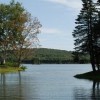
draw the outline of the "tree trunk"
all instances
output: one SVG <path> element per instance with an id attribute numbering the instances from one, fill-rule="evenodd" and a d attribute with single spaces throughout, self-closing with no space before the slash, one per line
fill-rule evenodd
<path id="1" fill-rule="evenodd" d="M 94 63 L 91 63 L 93 72 L 97 71 L 96 70 L 95 65 Z"/>
<path id="2" fill-rule="evenodd" d="M 2 59 L 1 61 L 1 65 L 5 65 L 5 59 Z"/>
<path id="3" fill-rule="evenodd" d="M 96 70 L 96 68 L 94 60 L 94 55 L 92 54 L 90 54 L 90 60 L 92 67 L 93 72 L 97 71 Z"/>

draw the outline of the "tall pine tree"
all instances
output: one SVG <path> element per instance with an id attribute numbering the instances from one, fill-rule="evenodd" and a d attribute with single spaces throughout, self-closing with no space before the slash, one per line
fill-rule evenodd
<path id="1" fill-rule="evenodd" d="M 99 71 L 100 69 L 100 8 L 98 10 L 98 16 L 97 21 L 94 25 L 93 29 L 94 37 L 93 35 L 94 39 L 94 43 L 95 57 L 95 63 Z M 98 0 L 96 4 L 98 8 L 99 5 L 100 6 L 100 0 Z"/>
<path id="2" fill-rule="evenodd" d="M 75 23 L 78 25 L 76 26 L 74 31 L 73 32 L 73 36 L 75 39 L 75 50 L 79 52 L 89 53 L 90 57 L 90 61 L 92 66 L 93 71 L 95 72 L 96 70 L 95 54 L 94 41 L 95 43 L 94 39 L 94 35 L 95 33 L 93 32 L 93 28 L 95 24 L 96 22 L 97 24 L 98 17 L 98 13 L 96 8 L 95 5 L 92 0 L 82 0 L 83 4 L 83 8 L 81 10 L 79 16 L 78 14 L 78 18 L 77 18 Z"/>

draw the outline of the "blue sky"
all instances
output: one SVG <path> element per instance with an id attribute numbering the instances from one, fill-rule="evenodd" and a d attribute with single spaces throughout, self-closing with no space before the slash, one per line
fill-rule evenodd
<path id="1" fill-rule="evenodd" d="M 38 17 L 38 18 L 42 25 L 41 32 L 38 36 L 38 39 L 39 37 L 41 47 L 45 48 L 49 48 L 65 50 L 73 50 L 74 46 L 74 40 L 72 36 L 73 28 L 74 30 L 75 25 L 74 23 L 81 8 L 82 2 L 81 4 L 81 0 L 14 0 L 21 2 L 25 9 L 29 12 L 30 12 L 33 17 Z M 11 1 L 9 0 L 0 0 L 0 3 L 8 3 Z"/>

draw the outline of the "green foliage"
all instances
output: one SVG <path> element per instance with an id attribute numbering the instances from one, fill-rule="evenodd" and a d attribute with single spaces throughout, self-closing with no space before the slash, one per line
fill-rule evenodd
<path id="1" fill-rule="evenodd" d="M 6 62 L 6 63 L 2 65 L 1 63 L 0 67 L 4 68 L 2 67 L 19 67 L 17 63 L 15 62 Z"/>
<path id="2" fill-rule="evenodd" d="M 83 53 L 85 54 L 78 52 L 74 52 L 76 51 L 72 52 L 73 56 L 73 62 L 76 63 L 90 63 L 90 57 L 88 53 Z"/>
<path id="3" fill-rule="evenodd" d="M 24 71 L 27 69 L 26 66 L 21 65 L 20 68 Z"/>
<path id="4" fill-rule="evenodd" d="M 59 58 L 66 59 L 70 59 L 68 60 L 72 59 L 72 56 L 70 50 L 69 52 L 64 50 L 60 50 L 52 49 L 48 49 L 40 48 L 42 49 L 37 49 L 36 54 L 37 58 L 39 55 L 39 57 L 44 58 L 45 56 L 46 59 Z"/>
<path id="5" fill-rule="evenodd" d="M 0 4 L 0 57 L 5 60 L 7 60 L 9 55 L 9 59 L 10 57 L 12 62 L 13 58 L 17 58 L 15 59 L 18 65 L 19 66 L 20 66 L 21 60 L 25 58 L 25 56 L 27 56 L 30 51 L 26 51 L 30 49 L 26 49 L 28 48 L 32 48 L 38 45 L 38 41 L 37 34 L 40 32 L 39 29 L 41 26 L 41 25 L 37 18 L 36 17 L 33 19 L 30 13 L 25 10 L 23 6 L 18 2 L 16 2 L 13 0 L 8 4 Z M 10 52 L 10 53 L 8 52 L 9 50 Z M 11 54 L 11 58 L 10 56 Z"/>
<path id="6" fill-rule="evenodd" d="M 99 44 L 98 40 L 100 39 L 100 12 L 98 8 L 97 9 L 97 4 L 99 3 L 94 3 L 93 0 L 82 0 L 83 6 L 79 14 L 77 20 L 76 18 L 76 22 L 75 22 L 77 26 L 76 25 L 75 29 L 73 33 L 73 37 L 75 38 L 75 48 L 76 52 L 88 53 L 90 57 L 90 61 L 92 66 L 93 71 L 96 71 L 96 66 L 99 71 L 100 69 L 100 61 L 97 59 L 100 59 L 100 56 L 97 55 L 100 55 L 100 47 L 98 46 Z"/>
<path id="7" fill-rule="evenodd" d="M 72 56 L 71 52 L 70 52 L 63 50 L 50 49 L 40 48 L 41 49 L 37 49 L 36 53 L 34 55 L 33 59 L 35 62 L 33 63 L 38 62 L 39 59 L 39 63 L 65 63 L 63 62 L 68 63 L 70 60 L 71 62 L 73 58 L 72 57 Z"/>
<path id="8" fill-rule="evenodd" d="M 98 16 L 97 10 L 93 2 L 91 1 L 93 0 L 82 0 L 83 4 L 83 7 L 80 12 L 77 19 L 76 18 L 76 22 L 75 22 L 77 26 L 76 26 L 74 31 L 73 34 L 74 39 L 75 37 L 75 41 L 74 45 L 75 43 L 75 48 L 77 51 L 86 52 L 90 52 L 90 49 L 92 52 L 93 40 L 93 35 L 92 28 L 93 24 L 97 22 Z"/>
<path id="9" fill-rule="evenodd" d="M 53 64 L 51 63 L 55 64 L 58 63 L 56 64 L 60 64 L 75 63 L 89 63 L 89 58 L 88 54 L 85 55 L 79 54 L 79 61 L 77 62 L 74 60 L 74 55 L 72 51 L 59 50 L 55 49 L 40 48 L 36 49 L 31 49 L 31 52 L 33 52 L 33 55 L 31 54 L 28 55 L 26 59 L 23 60 L 23 63 L 27 63 L 40 64 L 42 63 L 51 64 L 49 63 Z"/>
<path id="10" fill-rule="evenodd" d="M 76 52 L 78 53 L 76 53 L 72 51 L 59 50 L 55 49 L 40 48 L 37 49 L 36 48 L 32 49 L 26 50 L 31 52 L 28 53 L 28 56 L 22 60 L 22 63 L 26 63 L 30 64 L 28 63 L 39 64 L 44 63 L 51 64 L 49 63 L 53 64 L 51 63 L 55 64 L 53 63 L 57 64 L 55 63 L 60 64 L 75 63 L 89 63 L 90 61 L 90 59 L 89 54 L 85 53 L 87 54 L 83 54 Z M 16 65 L 18 68 L 18 64 L 16 62 L 16 57 L 12 56 L 14 55 L 10 53 L 8 56 L 8 57 L 7 61 L 15 64 L 14 66 Z M 78 54 L 78 59 L 79 59 L 77 62 L 77 56 Z M 10 52 L 12 51 L 7 51 Z"/>
<path id="11" fill-rule="evenodd" d="M 6 62 L 5 66 L 10 67 L 19 67 L 17 63 L 15 62 Z"/>

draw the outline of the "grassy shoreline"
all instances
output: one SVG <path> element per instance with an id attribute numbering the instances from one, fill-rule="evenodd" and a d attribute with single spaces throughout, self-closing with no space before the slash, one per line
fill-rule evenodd
<path id="1" fill-rule="evenodd" d="M 80 79 L 95 80 L 100 81 L 100 71 L 96 71 L 95 74 L 92 70 L 91 72 L 87 72 L 82 74 L 78 74 L 73 77 Z"/>
<path id="2" fill-rule="evenodd" d="M 14 73 L 20 71 L 24 71 L 24 69 L 20 67 L 0 67 L 0 73 Z"/>

